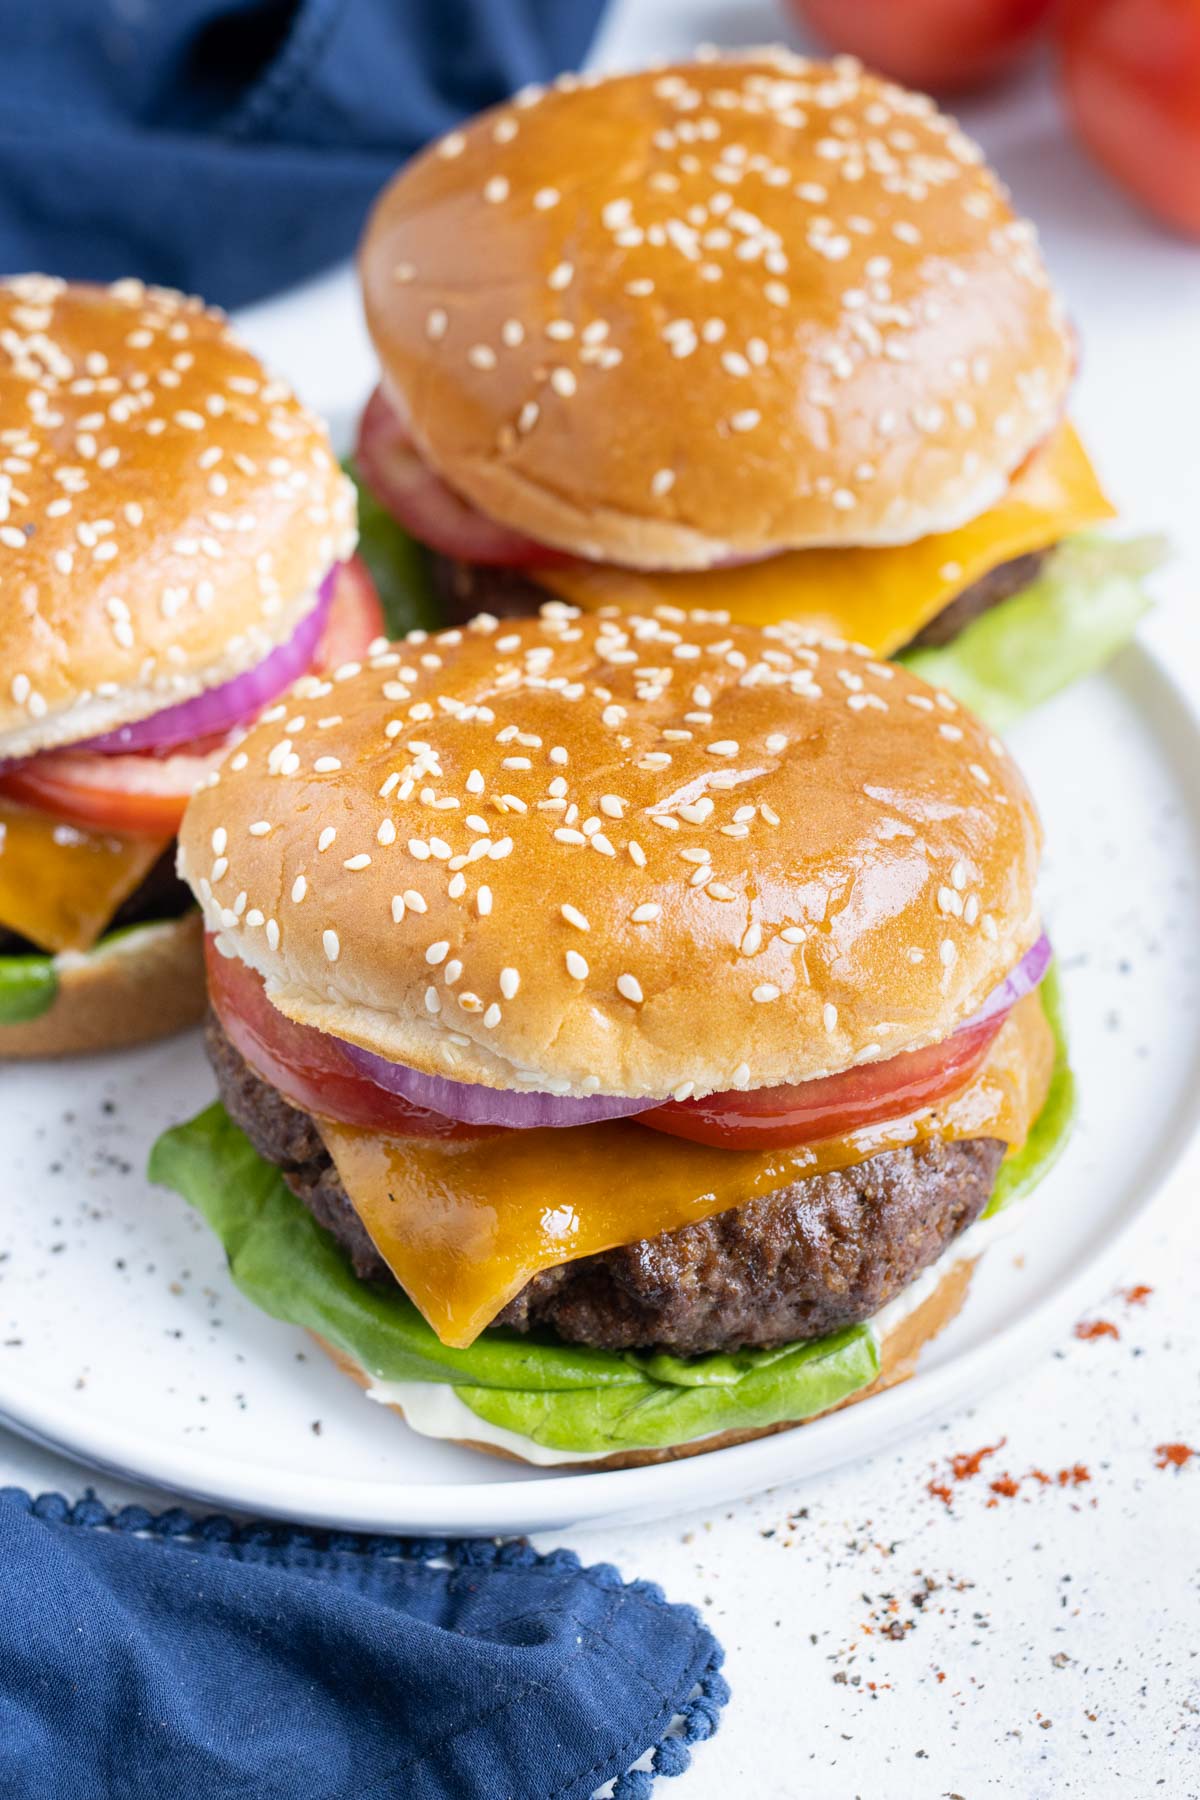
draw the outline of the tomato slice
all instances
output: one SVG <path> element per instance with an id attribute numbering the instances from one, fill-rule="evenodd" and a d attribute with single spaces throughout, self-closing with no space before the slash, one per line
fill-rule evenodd
<path id="1" fill-rule="evenodd" d="M 238 959 L 221 956 L 210 934 L 204 941 L 210 1002 L 227 1036 L 252 1068 L 297 1108 L 344 1123 L 401 1136 L 445 1138 L 476 1138 L 494 1135 L 494 1129 L 468 1125 L 416 1105 L 377 1086 L 356 1069 L 337 1040 L 316 1029 L 287 1020 L 266 997 L 261 976 Z"/>
<path id="2" fill-rule="evenodd" d="M 171 835 L 176 832 L 188 800 L 199 783 L 220 764 L 229 747 L 226 739 L 217 748 L 176 750 L 163 756 L 147 752 L 108 755 L 95 752 L 64 750 L 45 753 L 15 767 L 0 782 L 0 792 L 69 823 L 134 835 Z"/>
<path id="3" fill-rule="evenodd" d="M 313 672 L 325 676 L 345 664 L 364 658 L 373 642 L 387 636 L 385 615 L 379 595 L 366 563 L 357 554 L 338 566 L 327 620 L 313 660 Z"/>
<path id="4" fill-rule="evenodd" d="M 466 562 L 507 566 L 544 566 L 573 560 L 567 554 L 522 535 L 487 517 L 441 479 L 421 458 L 403 419 L 379 386 L 368 401 L 360 423 L 356 457 L 359 472 L 376 499 L 421 543 L 447 556 Z"/>
<path id="5" fill-rule="evenodd" d="M 702 1099 L 669 1103 L 636 1116 L 638 1123 L 669 1134 L 720 1147 L 758 1149 L 785 1147 L 844 1135 L 871 1124 L 897 1119 L 933 1105 L 963 1087 L 978 1069 L 1008 1014 L 1002 1013 L 959 1031 L 944 1041 L 876 1063 L 866 1063 L 831 1076 L 798 1084 L 710 1095 Z"/>
<path id="6" fill-rule="evenodd" d="M 217 767 L 241 734 L 237 729 L 164 752 L 146 751 L 113 754 L 69 749 L 45 753 L 16 766 L 0 782 L 0 791 L 69 823 L 135 835 L 176 833 L 187 802 L 198 785 Z M 313 670 L 322 675 L 365 656 L 372 642 L 386 635 L 383 608 L 367 568 L 357 555 L 339 567 L 327 621 L 313 661 Z"/>

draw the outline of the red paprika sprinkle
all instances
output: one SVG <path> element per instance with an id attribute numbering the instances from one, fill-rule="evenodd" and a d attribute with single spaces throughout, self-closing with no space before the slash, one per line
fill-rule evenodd
<path id="1" fill-rule="evenodd" d="M 1144 1284 L 1137 1284 L 1123 1291 L 1122 1297 L 1126 1303 L 1131 1305 L 1142 1304 L 1154 1291 L 1152 1287 Z"/>
<path id="2" fill-rule="evenodd" d="M 1120 1336 L 1118 1328 L 1112 1323 L 1106 1320 L 1096 1320 L 1094 1321 L 1081 1321 L 1075 1325 L 1075 1336 L 1082 1340 L 1090 1340 L 1102 1337 L 1111 1337 L 1118 1340 Z"/>
<path id="3" fill-rule="evenodd" d="M 1169 1443 L 1156 1446 L 1156 1468 L 1163 1469 L 1172 1466 L 1178 1469 L 1184 1467 L 1191 1458 L 1200 1454 L 1197 1450 L 1183 1443 Z"/>

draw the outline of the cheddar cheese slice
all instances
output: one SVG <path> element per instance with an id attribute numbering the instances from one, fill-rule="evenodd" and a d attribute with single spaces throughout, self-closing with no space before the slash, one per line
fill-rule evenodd
<path id="1" fill-rule="evenodd" d="M 24 936 L 45 952 L 88 950 L 95 944 L 124 900 L 135 890 L 172 840 L 167 836 L 127 836 L 89 831 L 58 821 L 39 811 L 0 798 L 0 926 Z"/>
<path id="2" fill-rule="evenodd" d="M 700 1220 L 794 1181 L 928 1138 L 996 1137 L 1018 1150 L 1045 1102 L 1055 1062 L 1055 1041 L 1036 993 L 1015 1007 L 974 1079 L 941 1107 L 820 1143 L 770 1151 L 735 1151 L 694 1144 L 624 1120 L 570 1129 L 515 1131 L 484 1139 L 438 1140 L 391 1137 L 321 1119 L 319 1128 L 345 1189 L 379 1253 L 444 1344 L 466 1348 L 537 1271 Z"/>
<path id="3" fill-rule="evenodd" d="M 896 547 L 803 549 L 729 569 L 659 573 L 580 563 L 535 570 L 536 581 L 559 596 L 590 611 L 607 604 L 642 610 L 658 604 L 728 611 L 736 622 L 758 625 L 794 621 L 831 636 L 862 644 L 879 656 L 890 656 L 906 644 L 959 594 L 998 564 L 1049 546 L 1069 534 L 1114 516 L 1075 429 L 1066 423 L 1016 477 L 1000 504 L 961 528 Z"/>

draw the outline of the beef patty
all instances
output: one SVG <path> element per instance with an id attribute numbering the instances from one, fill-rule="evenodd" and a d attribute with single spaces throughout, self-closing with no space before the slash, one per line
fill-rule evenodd
<path id="1" fill-rule="evenodd" d="M 175 869 L 175 846 L 172 842 L 121 906 L 107 926 L 107 932 L 139 924 L 156 923 L 178 918 L 195 906 L 195 900 L 189 887 L 178 878 Z M 0 956 L 45 954 L 37 946 L 17 933 L 0 928 Z"/>
<path id="2" fill-rule="evenodd" d="M 450 618 L 461 622 L 483 610 L 500 617 L 529 616 L 550 596 L 524 570 L 514 568 L 474 565 L 435 555 L 431 558 L 435 587 Z M 1050 552 L 1046 549 L 1022 555 L 997 565 L 961 592 L 918 633 L 905 648 L 944 647 L 980 615 L 1032 584 Z"/>
<path id="3" fill-rule="evenodd" d="M 1005 1148 L 998 1140 L 928 1141 L 914 1147 L 885 1152 L 845 1170 L 809 1177 L 694 1224 L 542 1271 L 534 1276 L 494 1321 L 520 1332 L 552 1332 L 563 1340 L 606 1348 L 651 1348 L 686 1354 L 778 1345 L 820 1336 L 871 1316 L 935 1259 L 984 1210 Z M 340 1244 L 360 1278 L 389 1283 L 393 1278 L 350 1203 L 313 1119 L 289 1103 L 249 1067 L 210 1014 L 206 1044 L 225 1108 L 264 1158 L 279 1166 L 290 1188 Z"/>

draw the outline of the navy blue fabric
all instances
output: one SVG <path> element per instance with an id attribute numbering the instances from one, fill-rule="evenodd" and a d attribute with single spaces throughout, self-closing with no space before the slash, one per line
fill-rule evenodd
<path id="1" fill-rule="evenodd" d="M 113 1515 L 91 1497 L 77 1503 L 0 1489 L 0 1795 L 22 1800 L 485 1800 L 582 1800 L 615 1775 L 620 1800 L 643 1800 L 654 1780 L 651 1772 L 621 1773 L 653 1744 L 656 1774 L 676 1774 L 688 1763 L 687 1745 L 711 1734 L 726 1696 L 719 1647 L 693 1609 L 667 1603 L 653 1583 L 624 1584 L 611 1566 L 582 1567 L 568 1551 L 539 1557 L 526 1544 L 355 1537 L 129 1508 Z M 677 1712 L 684 1725 L 663 1738 Z"/>
<path id="2" fill-rule="evenodd" d="M 409 153 L 456 121 L 524 85 L 578 65 L 594 33 L 604 0 L 155 0 L 0 0 L 0 274 L 35 269 L 75 278 L 137 276 L 194 291 L 227 306 L 241 304 L 290 284 L 351 252 L 373 196 Z"/>

